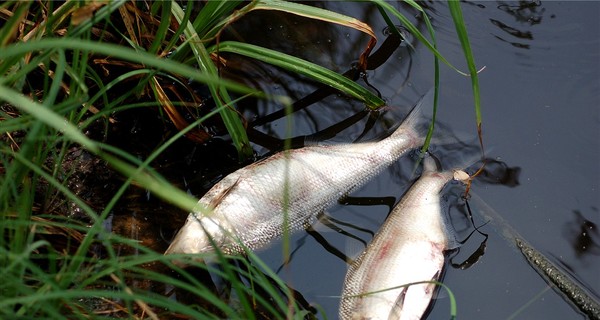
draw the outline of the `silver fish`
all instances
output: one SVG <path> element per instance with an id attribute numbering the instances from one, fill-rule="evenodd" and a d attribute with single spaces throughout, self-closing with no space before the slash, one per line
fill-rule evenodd
<path id="1" fill-rule="evenodd" d="M 424 172 L 402 198 L 400 202 L 392 211 L 369 245 L 350 266 L 344 282 L 339 315 L 341 319 L 420 319 L 430 304 L 436 285 L 429 283 L 400 287 L 413 282 L 439 280 L 444 264 L 444 251 L 454 248 L 458 244 L 442 210 L 440 193 L 444 187 L 453 177 L 454 171 L 436 172 L 434 159 L 427 157 L 424 161 Z"/>
<path id="2" fill-rule="evenodd" d="M 313 223 L 320 212 L 336 203 L 339 198 L 357 189 L 397 160 L 408 151 L 420 146 L 424 141 L 425 120 L 422 114 L 423 102 L 431 100 L 428 93 L 417 105 L 398 128 L 388 137 L 378 142 L 312 146 L 280 152 L 266 159 L 235 171 L 216 184 L 199 200 L 199 204 L 209 209 L 213 213 L 192 212 L 165 253 L 198 253 L 214 251 L 213 244 L 219 247 L 223 252 L 231 254 L 243 252 L 243 246 L 253 250 L 263 247 L 272 240 L 282 235 L 286 226 L 290 231 L 299 229 Z"/>

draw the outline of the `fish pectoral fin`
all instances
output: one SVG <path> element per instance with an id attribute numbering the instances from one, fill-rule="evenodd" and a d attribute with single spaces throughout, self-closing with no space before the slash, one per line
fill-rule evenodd
<path id="1" fill-rule="evenodd" d="M 427 287 L 426 291 L 432 291 L 432 295 L 438 285 L 439 284 L 435 283 L 435 282 L 439 281 L 441 274 L 441 270 L 437 270 L 439 271 L 436 271 L 432 278 L 428 281 L 433 281 L 430 283 L 425 283 L 424 285 L 428 286 Z"/>
<path id="2" fill-rule="evenodd" d="M 409 290 L 413 287 L 427 286 L 423 291 L 427 292 L 435 290 L 436 284 L 434 283 L 421 283 L 419 284 L 413 284 L 407 287 L 403 287 L 396 300 L 389 314 L 388 319 L 399 319 L 403 309 L 407 294 L 410 294 Z M 440 276 L 440 271 L 437 271 L 432 277 L 429 281 L 437 281 Z M 413 292 L 410 296 L 414 295 L 414 291 L 410 291 Z M 419 288 L 415 290 L 423 290 Z M 412 298 L 414 301 L 414 296 Z"/>
<path id="3" fill-rule="evenodd" d="M 403 307 L 407 291 L 409 287 L 403 287 L 401 292 L 399 294 L 388 316 L 389 319 L 399 319 L 402 312 Z"/>

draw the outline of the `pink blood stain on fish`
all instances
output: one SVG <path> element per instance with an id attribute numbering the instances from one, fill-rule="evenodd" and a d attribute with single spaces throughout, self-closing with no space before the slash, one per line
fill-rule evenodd
<path id="1" fill-rule="evenodd" d="M 384 243 L 380 250 L 378 255 L 376 259 L 379 260 L 386 258 L 390 249 L 393 248 L 393 244 L 392 241 L 388 241 Z"/>

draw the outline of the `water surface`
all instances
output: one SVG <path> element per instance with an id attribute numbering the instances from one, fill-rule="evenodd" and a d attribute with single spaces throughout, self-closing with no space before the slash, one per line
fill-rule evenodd
<path id="1" fill-rule="evenodd" d="M 600 287 L 600 235 L 596 228 L 600 223 L 600 165 L 600 96 L 600 27 L 598 2 L 558 2 L 554 1 L 522 2 L 485 1 L 461 3 L 476 61 L 480 68 L 485 67 L 480 74 L 484 141 L 489 156 L 519 171 L 518 185 L 510 186 L 482 182 L 474 184 L 474 191 L 537 249 L 572 273 L 583 285 L 597 292 Z M 491 225 L 481 228 L 490 235 L 485 254 L 476 265 L 466 270 L 448 268 L 444 280 L 457 297 L 459 319 L 506 319 L 513 316 L 517 319 L 570 319 L 583 317 L 544 281 Z M 321 306 L 329 318 L 337 318 L 338 299 L 347 266 L 304 231 L 292 238 L 294 255 L 288 268 L 279 273 L 310 302 Z M 417 43 L 414 52 L 402 47 L 381 67 L 369 73 L 369 80 L 395 108 L 386 113 L 387 120 L 399 122 L 412 103 L 433 85 L 432 56 Z M 442 65 L 440 123 L 450 131 L 476 148 L 473 103 L 469 79 Z M 327 51 L 308 44 L 302 48 L 309 57 L 318 57 L 325 66 L 342 71 L 348 67 L 348 62 L 357 58 L 366 42 L 362 35 L 342 28 L 332 27 L 321 33 L 320 41 L 331 43 Z M 322 101 L 335 107 L 314 110 L 294 119 L 295 134 L 313 132 L 360 110 L 361 106 L 336 97 Z M 400 197 L 410 183 L 410 159 L 403 160 L 352 196 L 362 197 Z M 437 32 L 440 52 L 459 69 L 466 70 L 450 15 L 444 3 L 434 2 L 429 12 Z M 337 219 L 376 231 L 390 210 L 384 205 L 340 205 L 327 212 Z M 382 39 L 385 25 L 376 12 L 363 5 L 329 2 L 326 7 L 352 15 L 370 24 Z M 333 246 L 351 255 L 363 249 L 360 242 L 317 225 L 317 231 Z M 260 254 L 275 270 L 282 264 L 281 245 L 275 245 Z M 429 319 L 446 319 L 449 308 L 447 295 L 443 294 L 436 301 Z M 360 124 L 345 131 L 338 139 L 353 140 L 363 131 Z M 291 25 L 276 22 L 268 26 L 273 35 L 288 32 Z M 460 253 L 463 259 L 479 245 L 480 238 L 474 237 Z M 461 152 L 443 147 L 436 149 L 442 158 Z M 372 236 L 368 233 L 350 230 L 368 242 Z M 272 133 L 281 132 L 281 124 L 273 129 Z"/>

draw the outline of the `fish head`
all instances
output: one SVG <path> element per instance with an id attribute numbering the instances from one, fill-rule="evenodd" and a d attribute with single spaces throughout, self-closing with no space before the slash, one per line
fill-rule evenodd
<path id="1" fill-rule="evenodd" d="M 178 253 L 191 254 L 195 254 L 213 252 L 215 247 L 222 247 L 226 240 L 226 231 L 220 223 L 208 216 L 201 216 L 191 213 L 183 227 L 179 231 L 164 254 L 173 254 Z"/>

